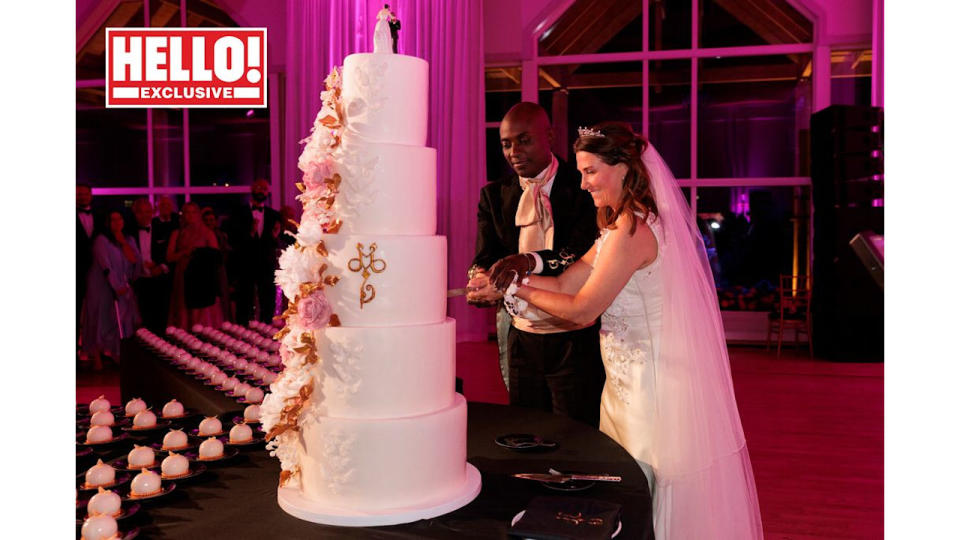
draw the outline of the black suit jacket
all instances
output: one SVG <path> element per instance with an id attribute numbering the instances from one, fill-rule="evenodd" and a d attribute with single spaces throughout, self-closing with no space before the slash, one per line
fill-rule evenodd
<path id="1" fill-rule="evenodd" d="M 179 217 L 176 215 L 172 215 L 170 221 L 164 222 L 158 217 L 154 217 L 151 224 L 151 260 L 156 264 L 167 264 L 167 250 L 172 233 L 179 228 Z"/>
<path id="2" fill-rule="evenodd" d="M 79 211 L 76 218 L 76 264 L 78 284 L 81 280 L 85 283 L 87 272 L 92 264 L 93 260 L 92 247 L 92 239 L 95 232 L 88 236 L 79 217 Z M 93 217 L 95 225 L 97 222 L 97 217 L 95 214 Z"/>
<path id="3" fill-rule="evenodd" d="M 253 227 L 253 214 L 251 205 L 247 204 L 234 210 L 225 226 L 232 251 L 231 258 L 238 263 L 230 271 L 236 276 L 257 276 L 268 277 L 272 281 L 277 264 L 277 251 L 279 247 L 279 240 L 272 235 L 273 227 L 282 220 L 279 212 L 270 207 L 264 206 L 262 235 L 258 238 L 250 234 Z"/>
<path id="4" fill-rule="evenodd" d="M 580 188 L 581 175 L 575 168 L 561 160 L 550 194 L 554 226 L 554 249 L 538 251 L 544 262 L 543 275 L 555 275 L 561 273 L 567 265 L 578 259 L 589 250 L 597 237 L 596 209 L 589 194 Z M 474 264 L 487 269 L 503 257 L 518 253 L 519 229 L 514 222 L 522 191 L 518 177 L 515 173 L 498 181 L 489 183 L 482 188 L 478 210 L 478 229 Z M 572 255 L 571 259 L 561 255 Z"/>

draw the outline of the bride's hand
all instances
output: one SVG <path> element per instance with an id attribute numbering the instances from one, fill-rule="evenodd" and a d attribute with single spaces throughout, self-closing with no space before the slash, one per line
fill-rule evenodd
<path id="1" fill-rule="evenodd" d="M 478 271 L 468 283 L 467 287 L 469 291 L 466 296 L 467 302 L 472 305 L 480 307 L 489 307 L 495 305 L 502 297 L 502 293 L 490 284 L 488 275 L 482 271 Z"/>

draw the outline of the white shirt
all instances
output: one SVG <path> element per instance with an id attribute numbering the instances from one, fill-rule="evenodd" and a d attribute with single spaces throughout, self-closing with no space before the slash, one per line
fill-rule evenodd
<path id="1" fill-rule="evenodd" d="M 141 228 L 138 232 L 138 245 L 143 262 L 152 262 L 151 254 L 152 236 L 152 230 L 145 230 Z"/>
<path id="2" fill-rule="evenodd" d="M 251 206 L 251 208 L 256 227 L 256 237 L 261 237 L 263 233 L 264 210 L 263 207 L 257 208 Z"/>
<path id="3" fill-rule="evenodd" d="M 88 237 L 92 235 L 94 223 L 92 214 L 78 211 L 77 215 Z"/>

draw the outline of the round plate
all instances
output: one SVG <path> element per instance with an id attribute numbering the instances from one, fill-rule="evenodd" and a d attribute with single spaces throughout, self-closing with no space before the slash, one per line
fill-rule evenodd
<path id="1" fill-rule="evenodd" d="M 200 413 L 198 411 L 191 409 L 185 409 L 184 414 L 179 416 L 175 416 L 167 417 L 161 415 L 158 419 L 158 421 L 162 421 L 175 422 L 186 420 L 199 415 Z"/>
<path id="2" fill-rule="evenodd" d="M 112 489 L 127 483 L 131 478 L 131 474 L 123 471 L 117 471 L 115 474 L 115 481 L 111 484 L 92 487 L 85 487 L 85 473 L 78 475 L 77 490 L 81 492 L 90 491 L 96 492 L 100 486 L 106 489 Z"/>
<path id="3" fill-rule="evenodd" d="M 121 515 L 113 517 L 117 521 L 123 520 L 133 516 L 139 511 L 140 505 L 136 503 L 131 503 L 129 502 L 125 503 L 121 502 Z M 78 513 L 82 516 L 76 520 L 82 524 L 83 520 L 90 516 L 86 512 L 86 502 L 81 506 L 78 505 Z"/>
<path id="4" fill-rule="evenodd" d="M 109 441 L 94 443 L 87 443 L 85 440 L 85 433 L 77 440 L 77 444 L 83 446 L 93 448 L 101 448 L 123 442 L 129 438 L 128 433 L 121 433 L 113 437 L 114 438 Z"/>
<path id="5" fill-rule="evenodd" d="M 523 516 L 525 514 L 525 510 L 521 510 L 517 515 L 515 515 L 511 522 L 511 526 L 515 525 Z M 618 521 L 616 530 L 612 533 L 611 538 L 614 538 L 618 536 L 622 529 L 622 521 Z"/>
<path id="6" fill-rule="evenodd" d="M 192 461 L 198 463 L 214 463 L 226 461 L 238 455 L 239 453 L 238 449 L 234 447 L 225 446 L 223 455 L 221 457 L 213 459 L 199 459 L 199 454 L 195 452 L 185 452 L 183 455 Z"/>
<path id="7" fill-rule="evenodd" d="M 256 430 L 254 430 L 252 440 L 245 442 L 230 442 L 229 439 L 224 443 L 229 446 L 242 447 L 247 447 L 255 445 L 259 443 L 263 443 L 264 435 L 263 433 Z"/>
<path id="8" fill-rule="evenodd" d="M 154 426 L 146 427 L 124 426 L 121 430 L 132 433 L 145 433 L 168 428 L 173 424 L 169 421 L 158 421 Z"/>
<path id="9" fill-rule="evenodd" d="M 228 431 L 222 429 L 221 431 L 216 433 L 211 434 L 199 435 L 199 428 L 195 428 L 189 431 L 189 435 L 197 438 L 204 439 L 211 437 L 218 437 L 223 436 L 228 434 Z"/>
<path id="10" fill-rule="evenodd" d="M 176 482 L 165 482 L 161 481 L 161 492 L 152 495 L 139 497 L 131 497 L 129 489 L 124 490 L 120 495 L 124 501 L 145 501 L 160 498 L 169 495 L 176 487 Z"/>
<path id="11" fill-rule="evenodd" d="M 162 447 L 163 443 L 159 442 L 152 443 L 148 445 L 156 451 L 159 452 L 176 452 L 178 453 L 196 448 L 199 443 L 191 442 L 190 436 L 188 438 L 188 443 L 185 447 L 176 449 L 165 449 Z"/>
<path id="12" fill-rule="evenodd" d="M 144 468 L 152 470 L 157 470 L 160 466 L 159 462 L 155 457 L 153 466 L 130 468 L 127 464 L 127 456 L 123 456 L 106 463 L 118 471 L 133 471 L 138 472 Z"/>
<path id="13" fill-rule="evenodd" d="M 555 441 L 543 439 L 535 434 L 523 433 L 512 433 L 499 436 L 495 439 L 495 443 L 500 446 L 508 449 L 521 451 L 542 450 L 551 450 L 556 448 L 557 444 Z"/>
<path id="14" fill-rule="evenodd" d="M 189 468 L 189 472 L 185 475 L 172 478 L 163 478 L 161 474 L 162 480 L 167 481 L 180 481 L 189 479 L 200 475 L 207 471 L 207 467 L 202 463 L 193 463 Z"/>

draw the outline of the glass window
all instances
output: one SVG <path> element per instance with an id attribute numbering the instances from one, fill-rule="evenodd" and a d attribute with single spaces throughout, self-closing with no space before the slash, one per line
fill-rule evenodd
<path id="1" fill-rule="evenodd" d="M 540 91 L 553 90 L 551 104 L 553 126 L 557 136 L 558 147 L 563 143 L 563 148 L 570 149 L 577 136 L 577 127 L 588 126 L 607 120 L 616 120 L 626 122 L 637 132 L 641 131 L 642 117 L 642 62 L 625 62 L 620 63 L 606 63 L 542 66 L 540 73 Z M 565 110 L 566 114 L 557 114 Z"/>
<path id="2" fill-rule="evenodd" d="M 692 48 L 691 33 L 692 18 L 691 13 L 691 0 L 649 0 L 649 20 L 648 49 L 653 50 L 680 49 L 688 49 Z"/>
<path id="3" fill-rule="evenodd" d="M 269 109 L 191 109 L 189 113 L 191 186 L 217 186 L 250 185 L 256 178 L 270 178 L 270 134 Z"/>
<path id="4" fill-rule="evenodd" d="M 615 0 L 599 2 L 595 0 L 576 0 L 555 23 L 540 36 L 538 47 L 540 56 L 640 51 L 642 47 L 642 0 Z"/>
<path id="5" fill-rule="evenodd" d="M 757 0 L 750 2 L 744 2 L 737 0 L 700 0 L 700 47 L 706 48 L 795 43 L 811 43 L 813 39 L 813 25 L 786 0 Z"/>
<path id="6" fill-rule="evenodd" d="M 78 183 L 85 183 L 95 187 L 147 187 L 148 181 L 146 120 L 147 114 L 146 109 L 104 108 L 104 88 L 94 88 L 76 89 L 76 178 Z"/>
<path id="7" fill-rule="evenodd" d="M 485 122 L 499 122 L 508 110 L 515 104 L 521 102 L 521 66 L 507 66 L 505 67 L 488 67 L 485 71 Z"/>
<path id="8" fill-rule="evenodd" d="M 650 72 L 649 98 L 650 102 L 648 137 L 663 157 L 677 178 L 690 178 L 691 118 L 691 62 L 687 60 L 672 60 L 670 61 L 653 61 L 649 62 Z"/>
<path id="9" fill-rule="evenodd" d="M 698 104 L 698 178 L 776 177 L 797 175 L 803 160 L 798 152 L 800 131 L 808 127 L 810 111 L 810 55 L 780 55 L 753 57 L 713 58 L 700 60 Z"/>
<path id="10" fill-rule="evenodd" d="M 831 105 L 860 105 L 871 106 L 872 66 L 872 50 L 865 50 L 853 50 L 833 51 L 831 55 Z"/>
<path id="11" fill-rule="evenodd" d="M 498 128 L 486 128 L 486 177 L 488 181 L 494 181 L 511 174 L 512 170 L 503 155 L 501 148 L 499 130 Z"/>
<path id="12" fill-rule="evenodd" d="M 809 187 L 698 187 L 697 216 L 718 289 L 722 309 L 771 310 L 779 274 L 806 273 L 808 257 L 808 230 Z"/>
<path id="13" fill-rule="evenodd" d="M 152 110 L 153 122 L 154 174 L 154 186 L 159 187 L 184 187 L 183 138 L 183 109 L 156 108 Z"/>
<path id="14" fill-rule="evenodd" d="M 248 203 L 250 199 L 248 193 L 218 193 L 216 194 L 199 194 L 191 195 L 190 200 L 198 204 L 202 210 L 208 207 L 213 210 L 218 219 L 218 223 L 223 223 L 235 209 Z M 268 199 L 267 205 L 273 207 L 277 207 L 273 200 Z"/>

